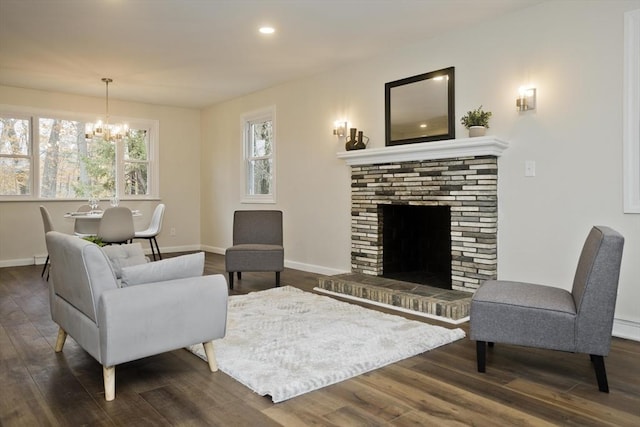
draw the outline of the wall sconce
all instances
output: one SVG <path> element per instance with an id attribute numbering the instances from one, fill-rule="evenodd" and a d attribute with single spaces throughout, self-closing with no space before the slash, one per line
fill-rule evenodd
<path id="1" fill-rule="evenodd" d="M 334 124 L 333 135 L 335 135 L 339 137 L 345 137 L 347 129 L 347 125 L 348 126 L 346 121 L 335 121 Z"/>
<path id="2" fill-rule="evenodd" d="M 519 90 L 519 96 L 516 101 L 517 111 L 521 112 L 524 111 L 532 110 L 536 108 L 536 88 L 527 88 L 521 87 Z"/>

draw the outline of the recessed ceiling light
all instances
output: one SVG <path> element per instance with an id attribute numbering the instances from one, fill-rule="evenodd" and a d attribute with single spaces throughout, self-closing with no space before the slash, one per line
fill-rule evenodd
<path id="1" fill-rule="evenodd" d="M 276 30 L 272 27 L 266 26 L 259 28 L 259 32 L 263 34 L 273 34 L 275 31 Z"/>

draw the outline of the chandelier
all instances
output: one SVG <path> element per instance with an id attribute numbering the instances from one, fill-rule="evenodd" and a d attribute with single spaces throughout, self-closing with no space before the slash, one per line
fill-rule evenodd
<path id="1" fill-rule="evenodd" d="M 85 135 L 86 139 L 101 138 L 106 141 L 113 141 L 120 140 L 128 134 L 128 126 L 125 124 L 109 124 L 109 84 L 113 82 L 113 79 L 104 77 L 100 80 L 106 84 L 106 112 L 104 124 L 101 119 L 94 123 L 87 123 L 85 127 Z"/>

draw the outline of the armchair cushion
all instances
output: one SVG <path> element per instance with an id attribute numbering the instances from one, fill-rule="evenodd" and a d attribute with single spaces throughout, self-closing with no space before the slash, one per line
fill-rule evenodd
<path id="1" fill-rule="evenodd" d="M 117 279 L 121 279 L 122 275 L 122 269 L 126 267 L 131 266 L 148 263 L 149 259 L 145 255 L 140 243 L 133 243 L 135 244 L 116 245 L 106 246 L 102 248 L 103 252 L 107 255 Z"/>
<path id="2" fill-rule="evenodd" d="M 204 252 L 200 252 L 193 254 L 185 255 L 144 264 L 135 265 L 122 268 L 122 286 L 127 286 L 187 278 L 202 276 L 204 271 Z"/>
<path id="3" fill-rule="evenodd" d="M 516 344 L 542 348 L 561 349 L 567 351 L 576 351 L 574 334 L 576 310 L 571 292 L 559 288 L 528 283 L 507 281 L 486 281 L 476 292 L 473 298 L 471 307 L 473 319 L 471 323 L 471 336 L 473 340 Z"/>

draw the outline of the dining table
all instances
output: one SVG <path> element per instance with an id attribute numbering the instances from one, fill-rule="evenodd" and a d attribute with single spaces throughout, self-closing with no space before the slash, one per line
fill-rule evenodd
<path id="1" fill-rule="evenodd" d="M 83 234 L 96 235 L 99 227 L 99 220 L 103 217 L 104 210 L 97 209 L 99 210 L 68 212 L 64 214 L 64 218 L 71 219 L 75 221 L 80 221 L 84 222 L 82 229 L 88 232 Z M 140 210 L 131 210 L 132 214 L 134 218 L 143 216 Z"/>

